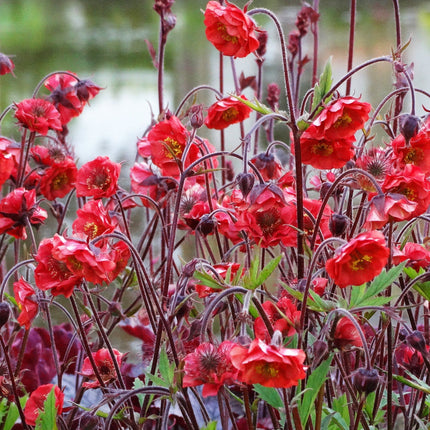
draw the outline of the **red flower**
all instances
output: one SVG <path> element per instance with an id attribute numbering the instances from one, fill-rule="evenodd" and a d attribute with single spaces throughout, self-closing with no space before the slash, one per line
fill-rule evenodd
<path id="1" fill-rule="evenodd" d="M 35 426 L 38 417 L 40 413 L 44 411 L 44 403 L 52 390 L 54 390 L 55 400 L 55 404 L 57 415 L 61 415 L 63 407 L 64 397 L 64 393 L 60 390 L 58 386 L 52 384 L 40 385 L 35 391 L 34 390 L 31 394 L 25 405 L 24 414 L 26 423 L 32 426 Z"/>
<path id="2" fill-rule="evenodd" d="M 262 305 L 272 326 L 275 331 L 277 330 L 281 332 L 283 336 L 293 336 L 296 332 L 295 325 L 300 319 L 301 312 L 297 310 L 296 306 L 287 297 L 283 297 L 278 301 L 276 305 L 269 301 L 265 301 Z M 262 317 L 257 317 L 254 322 L 254 333 L 257 338 L 270 343 L 270 336 Z"/>
<path id="3" fill-rule="evenodd" d="M 41 99 L 26 99 L 16 105 L 15 117 L 18 119 L 20 125 L 28 129 L 33 132 L 36 132 L 42 135 L 46 135 L 50 129 L 59 131 L 62 130 L 62 125 L 60 119 L 60 115 L 56 108 L 49 101 Z"/>
<path id="4" fill-rule="evenodd" d="M 18 239 L 26 239 L 27 235 L 26 231 L 27 221 L 34 225 L 38 225 L 44 222 L 47 217 L 47 212 L 41 208 L 36 203 L 36 194 L 35 190 L 27 190 L 24 188 L 17 188 L 3 198 L 0 202 L 0 234 L 6 233 Z"/>
<path id="5" fill-rule="evenodd" d="M 182 156 L 189 139 L 190 135 L 188 131 L 176 116 L 171 116 L 169 119 L 159 122 L 151 129 L 146 138 L 144 147 L 149 149 L 152 161 L 155 165 L 159 167 L 163 176 L 169 176 L 178 177 L 180 170 L 179 168 L 180 164 L 184 168 L 197 159 L 199 155 L 199 147 L 193 142 L 188 151 L 187 158 L 184 163 L 181 162 Z M 140 145 L 140 152 L 143 150 L 142 145 Z"/>
<path id="6" fill-rule="evenodd" d="M 345 97 L 332 101 L 311 124 L 317 128 L 317 135 L 332 140 L 347 139 L 354 136 L 355 132 L 363 127 L 369 117 L 369 113 L 371 109 L 371 105 L 365 102 L 361 102 L 357 99 L 353 97 Z"/>
<path id="7" fill-rule="evenodd" d="M 223 54 L 228 56 L 241 57 L 246 57 L 249 53 L 253 52 L 259 47 L 259 43 L 255 33 L 256 27 L 252 19 L 245 14 L 246 10 L 244 12 L 236 6 L 226 1 L 224 6 L 216 1 L 209 1 L 206 8 L 204 23 L 206 27 L 206 38 Z"/>
<path id="8" fill-rule="evenodd" d="M 49 100 L 53 103 L 60 113 L 62 126 L 66 124 L 74 117 L 78 117 L 83 110 L 85 103 L 81 101 L 79 97 L 78 97 L 76 85 L 78 81 L 78 76 L 74 77 L 68 74 L 55 74 L 45 81 L 45 87 L 52 92 L 49 97 Z"/>
<path id="9" fill-rule="evenodd" d="M 250 160 L 252 164 L 254 164 L 266 182 L 279 179 L 282 175 L 282 165 L 275 157 L 272 153 L 264 153 L 264 152 L 255 156 Z"/>
<path id="10" fill-rule="evenodd" d="M 4 75 L 8 73 L 10 73 L 14 76 L 13 71 L 15 67 L 15 66 L 12 60 L 6 55 L 2 53 L 0 53 L 0 75 Z"/>
<path id="11" fill-rule="evenodd" d="M 205 120 L 205 124 L 208 128 L 213 129 L 221 130 L 226 128 L 232 124 L 238 123 L 243 121 L 249 117 L 252 109 L 233 96 L 219 100 L 212 105 L 211 105 L 208 111 L 208 114 Z M 243 100 L 247 100 L 245 96 L 240 96 Z"/>
<path id="12" fill-rule="evenodd" d="M 99 374 L 104 384 L 109 384 L 117 379 L 117 374 L 110 354 L 108 349 L 103 348 L 92 354 L 96 366 Z M 94 381 L 95 382 L 84 382 L 81 386 L 88 388 L 96 388 L 101 386 L 100 382 L 98 381 L 94 370 L 88 357 L 86 357 L 82 365 L 81 374 Z M 122 360 L 124 355 L 114 348 L 113 350 L 118 367 L 121 367 Z"/>
<path id="13" fill-rule="evenodd" d="M 354 136 L 332 140 L 323 136 L 325 135 L 320 136 L 320 131 L 316 126 L 312 125 L 301 135 L 301 151 L 302 161 L 304 164 L 308 164 L 318 169 L 326 169 L 341 168 L 350 160 L 351 160 L 355 153 L 353 143 L 356 141 Z"/>
<path id="14" fill-rule="evenodd" d="M 37 301 L 31 299 L 35 296 L 35 291 L 33 287 L 21 277 L 18 281 L 13 284 L 14 296 L 18 304 L 20 310 L 20 314 L 18 318 L 18 322 L 21 326 L 25 326 L 26 329 L 29 330 L 32 320 L 37 316 L 38 310 L 38 305 Z"/>
<path id="15" fill-rule="evenodd" d="M 0 137 L 0 187 L 7 181 L 13 172 L 16 165 L 15 158 L 11 149 L 11 141 L 3 137 Z"/>
<path id="16" fill-rule="evenodd" d="M 430 182 L 420 168 L 412 164 L 406 164 L 403 170 L 399 171 L 393 171 L 386 175 L 385 181 L 382 186 L 383 191 L 386 192 L 401 194 L 411 201 L 417 203 L 417 207 L 412 211 L 407 219 L 411 219 L 424 213 L 430 205 Z"/>
<path id="17" fill-rule="evenodd" d="M 361 337 L 357 329 L 351 320 L 347 317 L 342 317 L 337 323 L 334 335 L 334 346 L 340 349 L 350 348 L 351 346 L 362 347 L 363 346 Z"/>
<path id="18" fill-rule="evenodd" d="M 230 341 L 224 341 L 217 347 L 210 343 L 204 343 L 198 346 L 194 352 L 187 355 L 184 360 L 185 364 L 184 368 L 185 374 L 183 380 L 183 387 L 190 387 L 203 385 L 203 389 L 202 393 L 204 397 L 216 395 L 221 387 L 225 384 L 230 384 L 234 382 L 237 376 L 238 371 L 232 364 L 230 356 L 230 351 L 238 345 Z"/>
<path id="19" fill-rule="evenodd" d="M 404 259 L 409 259 L 408 265 L 418 272 L 421 267 L 425 269 L 430 266 L 430 251 L 420 244 L 412 242 L 407 242 L 403 249 Z"/>
<path id="20" fill-rule="evenodd" d="M 35 270 L 35 281 L 38 288 L 44 291 L 51 290 L 51 295 L 56 296 L 62 294 L 67 298 L 72 295 L 75 287 L 77 285 L 81 282 L 82 276 L 75 275 L 67 266 L 65 262 L 54 257 L 52 252 L 59 242 L 55 235 L 53 238 L 49 238 L 42 240 L 39 246 L 37 254 L 34 258 L 38 264 Z"/>
<path id="21" fill-rule="evenodd" d="M 95 159 L 83 165 L 77 173 L 76 186 L 77 197 L 88 197 L 92 196 L 96 199 L 104 197 L 111 197 L 118 190 L 118 182 L 121 166 L 119 163 L 114 163 L 106 156 L 100 156 Z"/>
<path id="22" fill-rule="evenodd" d="M 378 231 L 371 231 L 360 234 L 352 239 L 346 244 L 336 250 L 335 256 L 326 262 L 326 270 L 329 275 L 339 287 L 343 288 L 349 285 L 360 285 L 371 280 L 379 274 L 388 261 L 389 251 L 385 244 L 385 239 L 383 234 Z"/>
<path id="23" fill-rule="evenodd" d="M 83 207 L 77 210 L 77 218 L 73 223 L 72 227 L 74 235 L 81 233 L 88 237 L 89 241 L 103 234 L 113 232 L 117 226 L 117 222 L 110 217 L 109 213 L 103 204 L 101 200 L 90 200 Z M 101 243 L 102 242 L 98 242 L 97 246 Z"/>
<path id="24" fill-rule="evenodd" d="M 86 79 L 87 80 L 80 80 L 76 83 L 75 88 L 76 94 L 80 101 L 84 103 L 88 102 L 90 100 L 96 96 L 102 88 L 98 86 L 90 80 Z"/>
<path id="25" fill-rule="evenodd" d="M 46 169 L 44 171 L 40 181 L 40 191 L 48 200 L 52 200 L 66 196 L 74 187 L 78 170 L 74 161 L 69 157 L 67 157 L 59 163 L 54 162 Z"/>
<path id="26" fill-rule="evenodd" d="M 306 374 L 306 368 L 303 364 L 306 357 L 304 351 L 297 349 L 289 349 L 266 344 L 261 339 L 254 339 L 248 347 L 237 346 L 231 350 L 231 359 L 234 366 L 240 370 L 238 379 L 247 384 L 260 384 L 267 387 L 282 388 L 286 388 L 298 385 L 298 380 L 305 378 Z"/>

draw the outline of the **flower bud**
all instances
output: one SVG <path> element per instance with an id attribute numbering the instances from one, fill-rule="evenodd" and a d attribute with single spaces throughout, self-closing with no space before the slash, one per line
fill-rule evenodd
<path id="1" fill-rule="evenodd" d="M 236 176 L 236 181 L 238 184 L 239 188 L 242 193 L 242 195 L 246 198 L 252 189 L 255 181 L 254 175 L 250 173 L 241 173 Z"/>
<path id="2" fill-rule="evenodd" d="M 5 302 L 0 302 L 0 328 L 2 327 L 8 322 L 10 314 L 10 309 L 9 305 Z"/>
<path id="3" fill-rule="evenodd" d="M 197 227 L 198 231 L 203 235 L 206 236 L 212 233 L 215 227 L 216 223 L 216 221 L 210 216 L 206 214 L 202 216 L 200 221 Z"/>
<path id="4" fill-rule="evenodd" d="M 421 119 L 415 115 L 405 114 L 400 117 L 399 126 L 400 132 L 408 143 L 411 138 L 416 136 L 419 130 Z"/>
<path id="5" fill-rule="evenodd" d="M 80 417 L 79 422 L 79 428 L 82 430 L 94 430 L 98 428 L 99 422 L 99 418 L 95 415 L 89 412 L 86 412 Z"/>
<path id="6" fill-rule="evenodd" d="M 234 178 L 234 173 L 233 162 L 232 164 L 231 160 L 227 160 L 225 164 L 226 177 L 227 181 L 232 182 Z"/>
<path id="7" fill-rule="evenodd" d="M 356 388 L 358 392 L 368 394 L 376 390 L 379 382 L 379 376 L 377 370 L 373 369 L 360 368 L 353 374 L 353 384 L 355 388 Z"/>
<path id="8" fill-rule="evenodd" d="M 329 221 L 329 229 L 333 236 L 341 236 L 346 230 L 349 224 L 349 219 L 347 216 L 342 214 L 334 213 L 331 217 Z"/>
<path id="9" fill-rule="evenodd" d="M 266 49 L 268 38 L 268 32 L 264 30 L 260 30 L 257 34 L 257 38 L 259 42 L 259 46 L 256 51 L 256 53 L 262 60 L 262 58 L 266 53 Z"/>
<path id="10" fill-rule="evenodd" d="M 268 84 L 267 91 L 267 96 L 266 100 L 268 104 L 272 110 L 276 110 L 279 106 L 279 102 L 281 91 L 279 87 L 276 83 L 270 83 L 272 84 Z"/>
<path id="11" fill-rule="evenodd" d="M 189 112 L 190 124 L 193 129 L 197 129 L 201 127 L 203 125 L 204 121 L 203 111 L 203 107 L 202 103 L 197 105 L 193 105 L 189 110 Z"/>
<path id="12" fill-rule="evenodd" d="M 423 354 L 424 353 L 426 353 L 426 346 L 424 337 L 422 332 L 415 330 L 415 331 L 408 335 L 406 338 L 407 343 L 415 349 Z"/>

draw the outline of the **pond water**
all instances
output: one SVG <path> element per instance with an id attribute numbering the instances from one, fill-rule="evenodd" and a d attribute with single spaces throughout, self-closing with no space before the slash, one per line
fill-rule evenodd
<path id="1" fill-rule="evenodd" d="M 44 75 L 55 70 L 72 70 L 82 78 L 89 78 L 105 89 L 94 99 L 81 116 L 71 121 L 69 138 L 81 163 L 100 155 L 108 155 L 116 161 L 126 161 L 129 166 L 133 162 L 136 141 L 150 123 L 152 109 L 157 115 L 156 74 L 146 47 L 145 38 L 156 47 L 158 34 L 158 15 L 152 10 L 153 0 L 100 1 L 96 0 L 71 0 L 59 2 L 55 0 L 1 0 L 0 5 L 0 51 L 14 56 L 16 79 L 9 75 L 0 78 L 0 109 L 31 96 L 33 88 Z M 165 101 L 173 110 L 185 92 L 197 85 L 205 83 L 217 84 L 217 51 L 205 40 L 202 9 L 206 8 L 206 0 L 176 0 L 172 10 L 177 16 L 177 25 L 169 37 L 166 59 L 166 76 Z M 376 56 L 389 54 L 395 43 L 392 2 L 388 0 L 360 1 L 357 18 L 357 36 L 354 65 Z M 427 1 L 401 1 L 403 40 L 411 39 L 411 44 L 406 53 L 406 58 L 415 62 L 415 86 L 425 89 L 429 87 L 430 6 Z M 320 57 L 322 65 L 331 55 L 336 79 L 346 70 L 346 56 L 349 1 L 322 1 L 320 5 L 322 15 L 320 26 Z M 389 65 L 381 65 L 359 74 L 353 81 L 356 95 L 376 105 L 391 88 L 392 77 Z M 266 64 L 265 80 L 281 82 L 279 45 L 273 24 L 265 17 L 259 15 L 254 19 L 270 32 Z M 256 0 L 250 7 L 267 7 L 277 12 L 282 21 L 286 35 L 292 29 L 296 14 L 300 7 L 300 1 Z M 245 76 L 255 73 L 255 63 L 252 58 L 238 61 L 237 71 L 245 70 Z M 9 116 L 2 126 L 2 134 L 12 132 L 13 117 Z M 234 89 L 230 81 L 226 81 L 226 91 Z M 243 5 L 246 1 L 238 1 L 237 5 Z M 425 102 L 418 100 L 418 106 Z"/>

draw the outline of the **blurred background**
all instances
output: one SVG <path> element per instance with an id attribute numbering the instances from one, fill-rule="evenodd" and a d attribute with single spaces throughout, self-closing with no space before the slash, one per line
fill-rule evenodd
<path id="1" fill-rule="evenodd" d="M 158 115 L 156 84 L 157 76 L 144 40 L 149 40 L 157 50 L 159 21 L 151 0 L 0 0 L 0 52 L 13 56 L 16 78 L 8 75 L 0 77 L 0 111 L 13 102 L 30 97 L 35 86 L 47 73 L 57 70 L 71 70 L 81 78 L 89 78 L 105 89 L 94 99 L 81 116 L 71 121 L 69 138 L 81 163 L 88 161 L 98 155 L 109 155 L 114 161 L 124 161 L 130 166 L 134 159 L 136 139 L 144 133 L 151 120 L 151 108 Z M 209 83 L 217 86 L 218 66 L 218 52 L 205 38 L 202 9 L 206 7 L 207 0 L 177 0 L 171 10 L 177 17 L 177 27 L 169 34 L 166 59 L 165 101 L 173 111 L 183 96 L 196 85 Z M 394 23 L 392 0 L 359 0 L 358 5 L 356 41 L 354 65 L 376 56 L 389 54 L 395 45 Z M 430 3 L 426 0 L 400 0 L 403 42 L 412 39 L 404 59 L 414 62 L 415 86 L 430 91 L 430 80 L 428 73 L 430 66 Z M 320 0 L 320 69 L 331 55 L 335 80 L 346 71 L 349 18 L 349 0 Z M 376 105 L 392 87 L 391 66 L 384 64 L 359 73 L 351 82 L 355 95 Z M 264 75 L 266 83 L 274 81 L 282 84 L 279 42 L 273 25 L 265 16 L 257 15 L 254 20 L 270 33 Z M 266 7 L 276 12 L 282 21 L 286 36 L 294 27 L 295 16 L 302 6 L 299 0 L 255 0 L 250 7 Z M 238 74 L 242 71 L 248 76 L 256 73 L 255 60 L 251 57 L 237 62 Z M 2 125 L 1 134 L 13 135 L 13 117 L 9 114 Z M 312 39 L 308 36 L 304 54 L 312 55 L 311 47 Z M 226 91 L 233 91 L 230 75 L 227 71 Z M 304 89 L 309 88 L 309 73 L 303 77 Z M 427 100 L 418 99 L 417 106 L 430 105 Z M 236 0 L 237 6 L 243 6 L 246 1 Z M 208 105 L 214 101 L 212 95 L 208 95 Z"/>

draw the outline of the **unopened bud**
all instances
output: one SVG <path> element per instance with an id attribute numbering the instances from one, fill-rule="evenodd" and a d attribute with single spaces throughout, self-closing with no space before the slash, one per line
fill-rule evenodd
<path id="1" fill-rule="evenodd" d="M 333 236 L 341 236 L 346 230 L 349 224 L 349 219 L 347 216 L 342 214 L 334 213 L 331 217 L 329 221 L 329 229 Z"/>
<path id="2" fill-rule="evenodd" d="M 0 302 L 0 328 L 2 327 L 8 322 L 10 314 L 10 309 L 9 305 L 5 302 Z"/>
<path id="3" fill-rule="evenodd" d="M 411 138 L 416 136 L 419 130 L 421 121 L 420 118 L 414 115 L 405 114 L 400 117 L 399 126 L 400 132 L 404 137 L 407 143 Z"/>
<path id="4" fill-rule="evenodd" d="M 193 105 L 189 110 L 189 112 L 190 124 L 192 128 L 197 129 L 201 127 L 203 125 L 204 121 L 203 111 L 203 107 L 202 103 L 197 105 Z"/>
<path id="5" fill-rule="evenodd" d="M 82 430 L 94 430 L 98 428 L 99 422 L 99 418 L 95 415 L 91 413 L 88 412 L 83 414 L 79 421 L 79 428 Z"/>
<path id="6" fill-rule="evenodd" d="M 216 223 L 216 221 L 210 216 L 206 214 L 202 216 L 200 221 L 197 227 L 198 231 L 203 235 L 206 236 L 212 233 L 215 227 Z"/>
<path id="7" fill-rule="evenodd" d="M 368 394 L 376 390 L 377 387 L 380 380 L 377 370 L 373 369 L 360 368 L 353 374 L 353 384 L 355 388 L 356 388 L 358 392 Z"/>
<path id="8" fill-rule="evenodd" d="M 253 187 L 255 180 L 254 176 L 250 173 L 241 173 L 236 176 L 236 181 L 243 196 L 245 197 L 249 194 Z"/>
<path id="9" fill-rule="evenodd" d="M 410 346 L 411 346 L 418 351 L 422 353 L 426 353 L 426 345 L 424 337 L 422 332 L 416 330 L 410 334 L 406 337 L 406 340 Z"/>

